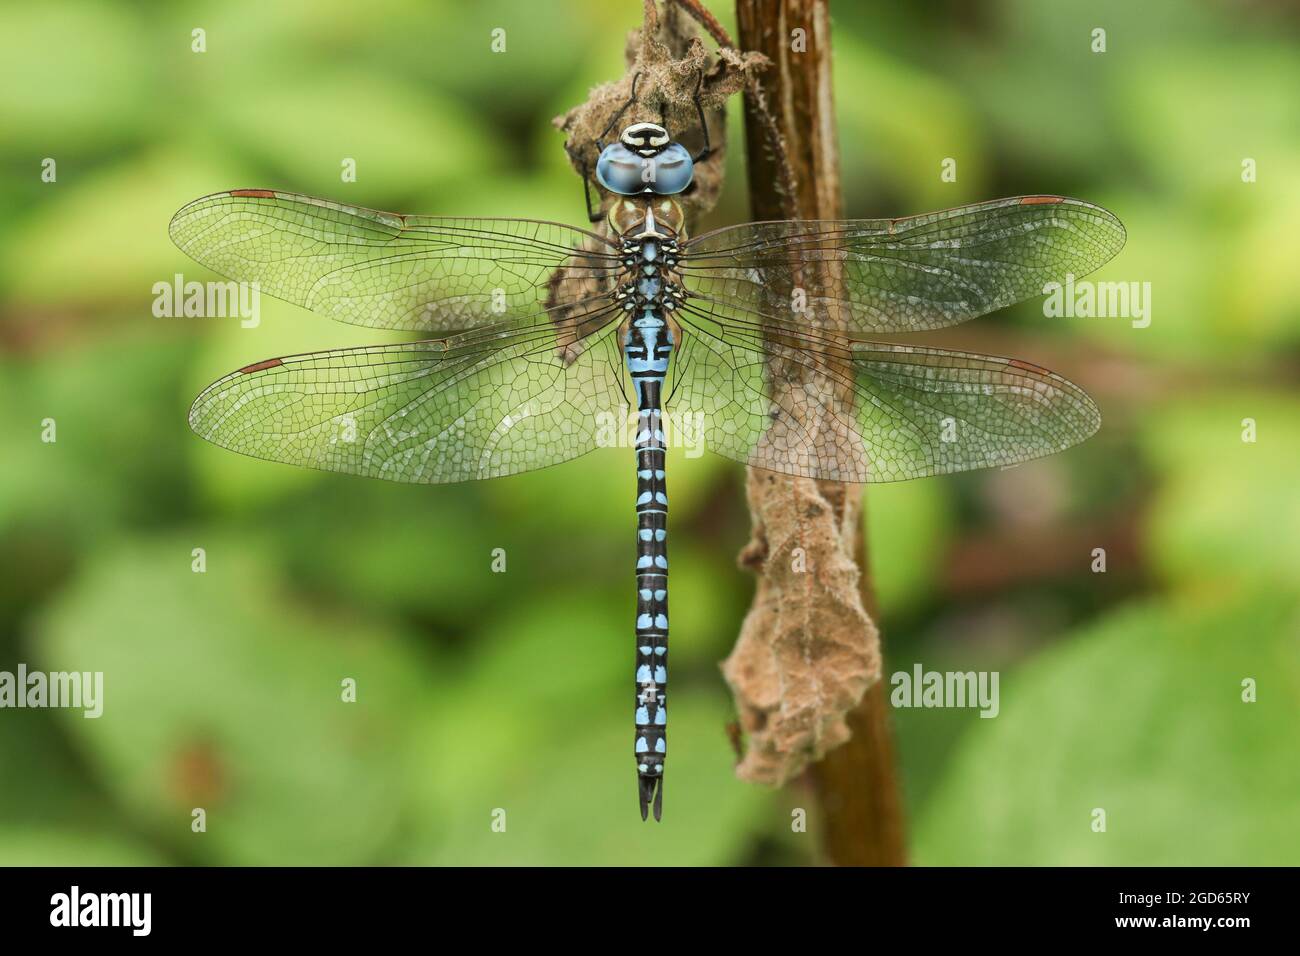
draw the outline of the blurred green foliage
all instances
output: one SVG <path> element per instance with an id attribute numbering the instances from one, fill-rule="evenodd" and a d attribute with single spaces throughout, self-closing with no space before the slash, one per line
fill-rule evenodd
<path id="1" fill-rule="evenodd" d="M 232 456 L 191 436 L 184 414 L 196 391 L 231 368 L 276 354 L 383 340 L 267 300 L 256 330 L 225 319 L 154 319 L 153 283 L 206 276 L 168 243 L 166 222 L 185 201 L 223 188 L 270 186 L 418 213 L 532 216 L 583 224 L 580 191 L 549 120 L 622 71 L 624 36 L 640 19 L 633 0 L 139 3 L 60 2 L 0 7 L 0 666 L 105 671 L 105 712 L 0 710 L 0 863 L 794 863 L 819 861 L 815 799 L 801 784 L 776 795 L 735 781 L 725 728 L 732 710 L 716 664 L 733 642 L 753 585 L 734 561 L 748 534 L 741 469 L 715 458 L 673 459 L 674 745 L 662 826 L 640 824 L 630 764 L 632 468 L 628 455 L 604 451 L 556 469 L 472 486 L 405 487 L 296 470 Z M 834 4 L 835 67 L 846 202 L 851 216 L 903 215 L 1013 193 L 1062 192 L 1106 204 L 1128 224 L 1130 245 L 1098 278 L 1153 283 L 1153 324 L 1138 330 L 1122 319 L 1045 319 L 1034 303 L 951 332 L 952 344 L 1044 362 L 1088 387 L 1107 417 L 1100 436 L 1060 457 L 1011 470 L 869 489 L 868 534 L 889 669 L 1002 671 L 1000 717 L 955 710 L 896 711 L 914 858 L 921 863 L 1300 863 L 1295 740 L 1300 729 L 1300 551 L 1297 219 L 1300 215 L 1299 20 L 1281 3 L 953 1 L 935 4 Z M 709 224 L 745 220 L 743 150 L 730 150 L 730 187 Z M 791 808 L 810 807 L 810 833 L 790 833 Z M 357 159 L 358 182 L 340 182 L 342 158 Z M 958 159 L 957 183 L 939 180 L 943 158 Z M 190 832 L 193 807 L 207 809 L 207 833 Z M 1091 30 L 1107 29 L 1107 53 L 1090 52 Z M 1106 574 L 1090 571 L 1094 547 L 1108 549 Z M 190 52 L 193 28 L 207 30 L 207 53 Z M 1243 158 L 1258 162 L 1258 183 L 1241 182 Z M 357 680 L 357 703 L 339 701 L 345 677 Z M 1258 703 L 1241 702 L 1244 678 L 1258 681 Z M 58 161 L 56 184 L 39 179 L 45 157 Z M 205 549 L 207 573 L 191 572 L 192 549 Z M 45 418 L 57 422 L 57 443 L 39 440 Z M 489 50 L 496 27 L 506 29 L 507 52 Z M 1095 807 L 1107 810 L 1107 832 L 1091 830 Z M 506 573 L 491 573 L 494 548 L 506 552 Z M 1258 442 L 1241 441 L 1245 418 L 1256 421 Z"/>
<path id="2" fill-rule="evenodd" d="M 988 865 L 1145 865 L 1154 859 L 1169 865 L 1294 865 L 1300 838 L 1300 763 L 1282 757 L 1293 747 L 1300 678 L 1293 638 L 1300 611 L 1295 598 L 1259 590 L 1225 600 L 1188 597 L 1155 601 L 1113 614 L 1023 667 L 1005 692 L 1003 713 L 973 727 L 919 823 L 918 863 L 969 864 L 972 854 Z M 1105 833 L 1084 825 L 1081 809 L 1105 811 Z M 1256 680 L 1260 696 L 1255 704 L 1243 704 L 1241 679 Z M 1079 691 L 1080 685 L 1107 689 L 1107 707 Z"/>

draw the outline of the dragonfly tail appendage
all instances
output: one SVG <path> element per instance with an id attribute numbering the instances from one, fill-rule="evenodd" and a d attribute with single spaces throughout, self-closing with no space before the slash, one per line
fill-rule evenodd
<path id="1" fill-rule="evenodd" d="M 643 821 L 647 820 L 652 806 L 655 820 L 660 822 L 662 813 L 663 778 L 662 771 L 656 775 L 639 774 L 638 779 L 639 797 L 641 816 Z"/>

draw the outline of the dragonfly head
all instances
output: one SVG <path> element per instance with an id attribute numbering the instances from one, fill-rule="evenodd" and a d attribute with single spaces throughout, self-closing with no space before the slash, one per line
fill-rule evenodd
<path id="1" fill-rule="evenodd" d="M 693 162 L 688 150 L 672 140 L 664 127 L 650 123 L 636 123 L 624 129 L 618 142 L 604 148 L 596 164 L 596 177 L 603 188 L 620 195 L 656 194 L 669 195 L 680 193 L 690 185 L 693 177 Z"/>

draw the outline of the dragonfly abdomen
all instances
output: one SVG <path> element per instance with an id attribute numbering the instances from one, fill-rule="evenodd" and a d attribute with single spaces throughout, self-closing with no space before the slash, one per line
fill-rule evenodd
<path id="1" fill-rule="evenodd" d="M 639 410 L 637 458 L 637 580 L 635 737 L 634 752 L 638 770 L 640 807 L 645 819 L 652 801 L 656 820 L 661 816 L 663 767 L 666 754 L 666 695 L 668 635 L 668 568 L 666 538 L 667 502 L 664 465 L 665 450 L 658 408 Z"/>
<path id="2" fill-rule="evenodd" d="M 666 443 L 662 423 L 661 392 L 672 348 L 671 332 L 656 307 L 650 306 L 628 327 L 625 355 L 638 400 L 636 440 L 637 472 L 637 578 L 635 743 L 633 747 L 638 769 L 640 806 L 644 820 L 652 803 L 656 820 L 661 816 L 663 765 L 666 753 L 666 698 L 668 622 L 667 582 L 668 568 L 666 536 L 667 504 L 665 467 Z"/>

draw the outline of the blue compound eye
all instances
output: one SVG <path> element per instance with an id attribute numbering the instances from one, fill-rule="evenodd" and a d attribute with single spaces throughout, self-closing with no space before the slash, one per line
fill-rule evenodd
<path id="1" fill-rule="evenodd" d="M 611 192 L 622 195 L 636 195 L 646 191 L 651 171 L 647 169 L 647 161 L 618 142 L 604 148 L 596 164 L 596 178 L 603 187 Z"/>
<path id="2" fill-rule="evenodd" d="M 680 144 L 672 143 L 654 158 L 655 168 L 654 181 L 648 184 L 655 194 L 670 195 L 680 193 L 691 184 L 693 177 L 693 162 L 688 151 Z"/>

